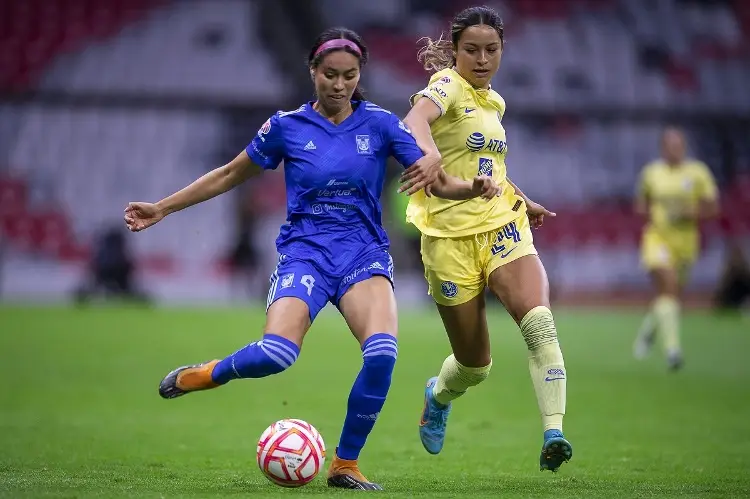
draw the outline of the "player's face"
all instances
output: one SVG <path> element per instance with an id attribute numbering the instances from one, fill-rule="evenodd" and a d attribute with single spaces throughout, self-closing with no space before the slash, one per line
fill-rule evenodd
<path id="1" fill-rule="evenodd" d="M 348 106 L 360 78 L 360 72 L 359 61 L 356 56 L 344 51 L 335 51 L 325 56 L 317 68 L 312 71 L 319 103 L 332 112 L 337 112 Z"/>
<path id="2" fill-rule="evenodd" d="M 685 138 L 681 131 L 674 129 L 669 129 L 664 132 L 662 146 L 664 159 L 669 163 L 680 163 L 684 159 L 686 150 Z"/>
<path id="3" fill-rule="evenodd" d="M 467 28 L 462 32 L 456 48 L 456 64 L 457 70 L 462 77 L 475 87 L 480 88 L 488 88 L 492 78 L 499 68 L 502 52 L 502 44 L 496 29 L 486 25 L 475 25 Z"/>

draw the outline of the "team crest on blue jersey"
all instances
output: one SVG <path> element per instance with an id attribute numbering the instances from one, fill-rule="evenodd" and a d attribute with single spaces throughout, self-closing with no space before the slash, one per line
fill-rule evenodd
<path id="1" fill-rule="evenodd" d="M 453 282 L 449 281 L 444 281 L 441 285 L 441 291 L 443 295 L 447 298 L 454 298 L 458 293 L 458 289 L 457 285 Z"/>
<path id="2" fill-rule="evenodd" d="M 477 152 L 481 151 L 485 144 L 485 138 L 483 134 L 479 132 L 474 132 L 467 138 L 466 143 L 466 148 L 473 152 Z"/>
<path id="3" fill-rule="evenodd" d="M 356 135 L 356 142 L 357 150 L 358 154 L 371 154 L 370 143 L 370 139 L 369 135 Z"/>
<path id="4" fill-rule="evenodd" d="M 478 175 L 488 176 L 492 176 L 493 170 L 493 160 L 490 158 L 479 158 Z"/>

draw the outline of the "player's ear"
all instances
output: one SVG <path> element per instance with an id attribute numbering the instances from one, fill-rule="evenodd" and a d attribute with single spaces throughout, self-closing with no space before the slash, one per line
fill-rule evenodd
<path id="1" fill-rule="evenodd" d="M 315 70 L 314 68 L 310 68 L 309 70 L 311 78 L 314 82 L 315 78 Z"/>

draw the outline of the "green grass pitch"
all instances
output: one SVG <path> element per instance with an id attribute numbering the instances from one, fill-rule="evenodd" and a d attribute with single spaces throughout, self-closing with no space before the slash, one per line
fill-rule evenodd
<path id="1" fill-rule="evenodd" d="M 285 490 L 267 482 L 255 465 L 255 446 L 260 433 L 274 420 L 289 417 L 305 419 L 320 429 L 330 453 L 336 447 L 349 389 L 361 362 L 358 346 L 337 313 L 323 313 L 310 332 L 299 361 L 287 373 L 267 379 L 235 381 L 220 389 L 165 402 L 157 394 L 158 381 L 174 366 L 226 355 L 259 336 L 264 316 L 260 310 L 224 309 L 201 310 L 110 307 L 88 309 L 0 307 L 0 497 L 262 497 L 352 494 L 327 488 L 322 475 L 302 489 Z M 680 373 L 667 373 L 659 352 L 642 363 L 631 359 L 631 340 L 641 317 L 635 312 L 595 311 L 557 311 L 558 326 L 569 375 L 566 435 L 574 445 L 574 458 L 556 474 L 538 471 L 541 426 L 521 335 L 501 310 L 491 311 L 494 367 L 489 379 L 454 405 L 444 451 L 438 456 L 427 455 L 416 436 L 425 380 L 436 373 L 450 349 L 436 313 L 429 310 L 401 312 L 400 352 L 390 396 L 360 460 L 363 473 L 386 488 L 381 497 L 626 498 L 651 497 L 750 497 L 750 361 L 750 322 L 739 319 L 692 312 L 684 317 L 686 366 Z"/>

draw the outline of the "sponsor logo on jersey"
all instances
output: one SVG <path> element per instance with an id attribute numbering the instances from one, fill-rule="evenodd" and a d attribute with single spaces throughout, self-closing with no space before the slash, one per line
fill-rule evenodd
<path id="1" fill-rule="evenodd" d="M 479 158 L 478 175 L 492 176 L 493 172 L 493 160 L 490 158 Z"/>
<path id="2" fill-rule="evenodd" d="M 502 153 L 506 152 L 507 145 L 503 140 L 491 138 L 488 141 L 481 132 L 473 132 L 466 140 L 466 146 L 469 151 L 474 152 L 479 152 L 483 150 L 490 152 L 503 154 Z"/>
<path id="3" fill-rule="evenodd" d="M 485 138 L 483 134 L 479 132 L 474 132 L 467 138 L 466 143 L 466 148 L 473 152 L 480 152 L 485 145 Z"/>
<path id="4" fill-rule="evenodd" d="M 447 93 L 439 87 L 434 85 L 428 89 L 430 91 L 445 99 L 446 98 L 448 97 Z"/>
<path id="5" fill-rule="evenodd" d="M 260 128 L 258 132 L 259 135 L 263 135 L 267 134 L 270 130 L 271 126 L 271 121 L 269 117 Z"/>

